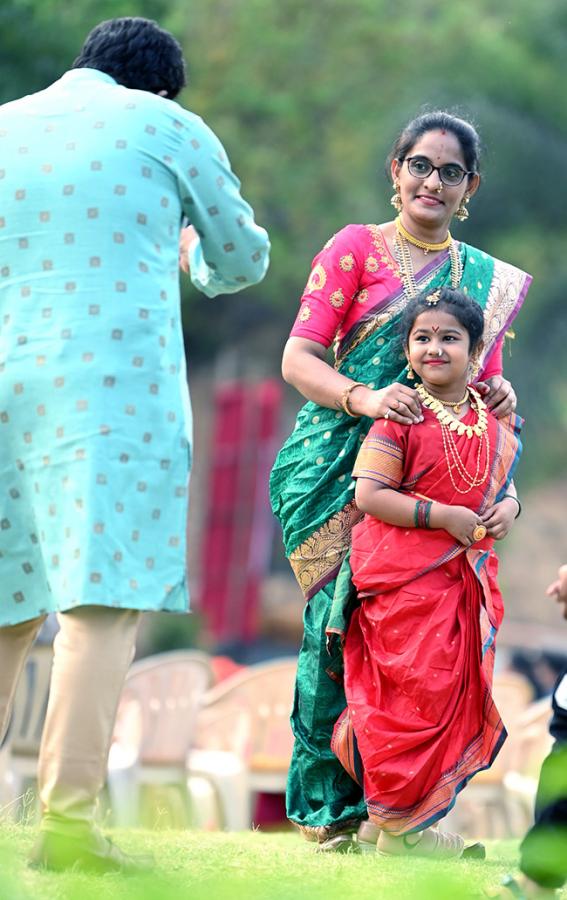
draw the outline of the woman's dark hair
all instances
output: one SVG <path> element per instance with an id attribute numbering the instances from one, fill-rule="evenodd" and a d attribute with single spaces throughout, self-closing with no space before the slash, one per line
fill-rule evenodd
<path id="1" fill-rule="evenodd" d="M 425 134 L 432 131 L 449 131 L 457 138 L 462 150 L 467 170 L 475 173 L 479 171 L 481 148 L 480 138 L 474 126 L 467 121 L 443 110 L 436 110 L 421 114 L 408 123 L 397 137 L 387 160 L 389 167 L 394 159 L 401 162 L 407 157 L 418 140 Z"/>
<path id="2" fill-rule="evenodd" d="M 443 287 L 436 292 L 425 291 L 412 299 L 405 308 L 400 325 L 400 330 L 403 346 L 407 347 L 410 333 L 418 316 L 425 311 L 438 310 L 443 310 L 455 317 L 466 330 L 469 335 L 471 354 L 477 348 L 482 338 L 484 327 L 484 317 L 483 310 L 477 302 L 462 290 L 448 287 Z M 435 303 L 431 303 L 432 296 L 436 298 Z"/>
<path id="3" fill-rule="evenodd" d="M 79 55 L 73 64 L 73 68 L 92 68 L 105 72 L 125 87 L 143 90 L 156 94 L 165 90 L 169 99 L 175 98 L 186 83 L 185 62 L 180 44 L 170 33 L 160 28 L 155 21 L 139 17 L 122 17 L 101 22 L 88 35 Z"/>

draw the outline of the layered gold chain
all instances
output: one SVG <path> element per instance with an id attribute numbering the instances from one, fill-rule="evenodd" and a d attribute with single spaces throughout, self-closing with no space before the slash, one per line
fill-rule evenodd
<path id="1" fill-rule="evenodd" d="M 394 248 L 400 272 L 400 277 L 404 286 L 404 292 L 410 300 L 420 292 L 417 286 L 411 253 L 409 243 L 401 233 L 397 232 L 394 242 Z M 451 287 L 456 288 L 460 286 L 462 275 L 462 264 L 460 255 L 455 241 L 452 240 L 448 246 L 450 261 L 450 275 Z"/>
<path id="2" fill-rule="evenodd" d="M 488 475 L 490 462 L 490 444 L 488 434 L 488 420 L 486 406 L 479 394 L 473 387 L 468 387 L 466 397 L 458 403 L 460 404 L 469 398 L 473 410 L 477 415 L 477 422 L 473 425 L 469 425 L 454 418 L 440 399 L 433 396 L 421 383 L 415 388 L 423 404 L 433 412 L 440 423 L 444 452 L 451 483 L 457 493 L 464 494 L 484 483 Z M 478 437 L 478 447 L 474 474 L 467 469 L 459 453 L 454 437 L 454 432 L 469 439 Z M 457 484 L 453 474 L 453 467 L 467 486 L 464 490 Z M 482 469 L 483 447 L 485 451 L 485 463 Z"/>

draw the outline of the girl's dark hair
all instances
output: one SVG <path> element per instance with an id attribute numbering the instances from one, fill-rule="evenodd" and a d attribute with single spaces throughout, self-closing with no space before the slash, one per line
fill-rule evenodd
<path id="1" fill-rule="evenodd" d="M 407 157 L 418 140 L 425 134 L 431 131 L 445 130 L 451 132 L 458 140 L 462 150 L 467 170 L 477 173 L 479 169 L 481 150 L 480 138 L 474 126 L 469 122 L 446 111 L 439 110 L 422 113 L 406 125 L 397 138 L 388 157 L 387 163 L 389 167 L 394 159 L 401 162 Z"/>
<path id="2" fill-rule="evenodd" d="M 427 301 L 432 295 L 432 291 L 425 291 L 411 300 L 405 308 L 400 325 L 400 330 L 403 346 L 407 347 L 410 333 L 418 316 L 425 311 L 438 310 L 443 310 L 453 315 L 469 334 L 471 354 L 477 348 L 482 338 L 484 327 L 484 317 L 483 310 L 477 302 L 462 290 L 443 286 L 438 292 L 434 292 L 434 296 L 439 296 L 435 304 Z"/>
<path id="3" fill-rule="evenodd" d="M 180 44 L 170 33 L 160 28 L 155 21 L 139 17 L 126 17 L 103 21 L 89 33 L 79 55 L 73 64 L 73 69 L 86 67 L 103 71 L 125 87 L 143 90 L 156 94 L 165 90 L 169 99 L 175 98 L 186 83 L 185 62 Z"/>

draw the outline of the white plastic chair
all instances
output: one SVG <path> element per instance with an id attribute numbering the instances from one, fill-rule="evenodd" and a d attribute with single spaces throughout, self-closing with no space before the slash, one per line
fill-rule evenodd
<path id="1" fill-rule="evenodd" d="M 220 810 L 221 825 L 227 830 L 243 830 L 251 827 L 253 799 L 257 792 L 284 793 L 293 744 L 293 737 L 289 721 L 293 698 L 297 662 L 295 658 L 275 660 L 254 665 L 229 677 L 208 692 L 199 715 L 194 749 L 188 754 L 189 789 L 196 779 L 207 781 L 213 786 Z"/>
<path id="2" fill-rule="evenodd" d="M 205 654 L 195 651 L 177 651 L 155 655 L 141 660 L 133 665 L 127 677 L 120 701 L 109 759 L 108 790 L 115 824 L 123 826 L 139 824 L 141 809 L 141 787 L 150 785 L 173 786 L 182 793 L 185 808 L 187 803 L 186 760 L 194 735 L 198 712 L 204 695 L 214 679 L 210 658 Z"/>

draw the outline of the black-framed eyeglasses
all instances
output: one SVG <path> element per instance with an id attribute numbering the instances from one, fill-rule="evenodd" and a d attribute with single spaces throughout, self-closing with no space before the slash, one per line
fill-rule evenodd
<path id="1" fill-rule="evenodd" d="M 465 177 L 476 173 L 464 170 L 460 165 L 448 163 L 441 166 L 435 166 L 428 158 L 421 156 L 413 156 L 411 157 L 406 157 L 404 161 L 408 163 L 408 170 L 412 176 L 422 179 L 428 177 L 433 171 L 437 171 L 441 182 L 447 186 L 457 186 L 461 184 Z"/>

